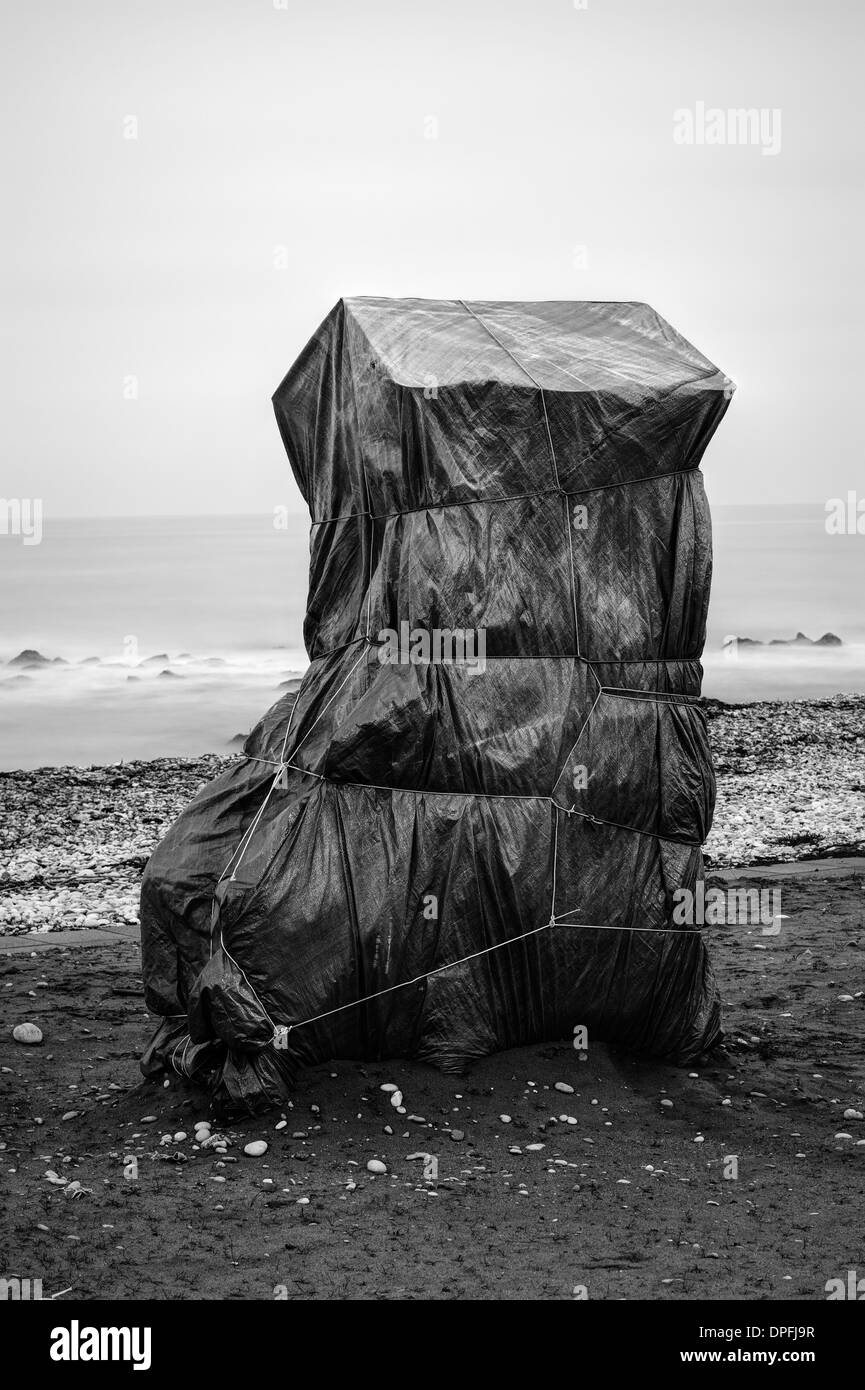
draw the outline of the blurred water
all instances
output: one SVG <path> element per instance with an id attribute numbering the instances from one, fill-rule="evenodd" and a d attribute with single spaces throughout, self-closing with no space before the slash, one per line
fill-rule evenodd
<path id="1" fill-rule="evenodd" d="M 301 636 L 307 589 L 308 523 L 304 516 L 289 517 L 285 529 L 276 530 L 271 516 L 153 518 L 46 521 L 41 545 L 25 547 L 17 537 L 0 537 L 0 661 L 6 663 L 26 647 L 69 664 L 37 669 L 0 666 L 0 768 L 100 763 L 124 759 L 230 751 L 233 736 L 245 733 L 281 694 L 280 682 L 302 672 L 308 663 Z"/>
<path id="2" fill-rule="evenodd" d="M 732 702 L 772 699 L 813 698 L 842 692 L 865 691 L 865 535 L 828 535 L 824 506 L 812 505 L 718 507 L 713 509 L 714 572 L 704 662 L 704 694 Z M 726 637 L 733 635 L 767 642 L 774 638 L 793 638 L 800 630 L 813 640 L 830 631 L 844 641 L 841 649 L 738 649 L 738 658 L 731 659 L 721 651 Z"/>
<path id="3" fill-rule="evenodd" d="M 68 663 L 34 671 L 0 665 L 0 767 L 10 768 L 229 751 L 232 737 L 247 730 L 280 695 L 280 683 L 306 668 L 301 632 L 307 588 L 308 524 L 304 516 L 289 517 L 286 529 L 275 530 L 271 516 L 46 521 L 41 545 L 24 547 L 20 537 L 0 536 L 0 662 L 6 663 L 25 647 Z M 827 536 L 822 507 L 716 508 L 714 514 L 715 569 L 706 652 L 704 693 L 730 701 L 808 697 L 865 688 L 865 536 Z M 740 652 L 738 661 L 721 653 L 725 636 L 792 637 L 800 629 L 812 638 L 830 630 L 845 641 L 842 649 Z"/>

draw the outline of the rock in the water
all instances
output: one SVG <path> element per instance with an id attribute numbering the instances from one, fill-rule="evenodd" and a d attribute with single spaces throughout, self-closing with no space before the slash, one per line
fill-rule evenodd
<path id="1" fill-rule="evenodd" d="M 50 664 L 50 660 L 34 649 L 24 649 L 17 656 L 12 658 L 8 663 L 9 666 L 37 666 Z"/>
<path id="2" fill-rule="evenodd" d="M 14 1040 L 19 1043 L 26 1045 L 37 1045 L 43 1041 L 43 1034 L 40 1028 L 36 1025 L 29 1022 L 25 1022 L 14 1027 L 12 1034 Z"/>

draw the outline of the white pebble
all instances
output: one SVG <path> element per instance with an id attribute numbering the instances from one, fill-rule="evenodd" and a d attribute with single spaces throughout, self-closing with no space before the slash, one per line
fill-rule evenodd
<path id="1" fill-rule="evenodd" d="M 249 1143 L 244 1146 L 244 1153 L 249 1156 L 254 1157 L 262 1156 L 267 1152 L 268 1146 L 267 1142 L 263 1140 L 256 1140 Z"/>
<path id="2" fill-rule="evenodd" d="M 508 1124 L 512 1122 L 512 1116 L 505 1114 L 499 1116 L 500 1121 L 505 1124 Z"/>
<path id="3" fill-rule="evenodd" d="M 847 1120 L 863 1120 L 863 1113 L 857 1109 L 851 1108 L 847 1108 L 843 1113 L 843 1118 Z"/>
<path id="4" fill-rule="evenodd" d="M 368 1161 L 366 1166 L 368 1171 L 375 1174 L 387 1174 L 387 1167 L 381 1160 L 373 1159 Z"/>
<path id="5" fill-rule="evenodd" d="M 25 1022 L 14 1027 L 12 1033 L 13 1039 L 17 1042 L 24 1045 L 37 1045 L 43 1041 L 43 1034 L 40 1028 L 36 1025 L 29 1022 Z"/>
<path id="6" fill-rule="evenodd" d="M 574 1087 L 567 1083 L 563 1082 L 555 1082 L 554 1089 L 560 1092 L 568 1094 L 574 1094 Z"/>

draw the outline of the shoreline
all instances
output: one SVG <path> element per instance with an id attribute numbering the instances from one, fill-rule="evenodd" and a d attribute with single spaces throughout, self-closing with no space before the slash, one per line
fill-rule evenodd
<path id="1" fill-rule="evenodd" d="M 194 794 L 242 754 L 157 758 L 85 768 L 71 766 L 0 772 L 0 797 L 6 809 L 0 833 L 0 937 L 136 926 L 140 877 L 150 853 Z M 865 695 L 837 695 L 826 699 L 732 705 L 707 700 L 705 706 L 717 782 L 716 814 L 703 852 L 707 875 L 720 871 L 865 856 Z"/>

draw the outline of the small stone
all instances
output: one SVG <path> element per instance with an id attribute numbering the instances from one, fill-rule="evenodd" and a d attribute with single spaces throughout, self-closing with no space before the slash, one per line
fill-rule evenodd
<path id="1" fill-rule="evenodd" d="M 453 1141 L 462 1141 L 465 1137 L 464 1131 L 457 1129 L 452 1129 L 450 1132 L 450 1136 Z"/>
<path id="2" fill-rule="evenodd" d="M 156 1123 L 158 1117 L 154 1115 L 147 1115 L 143 1117 L 138 1122 L 146 1124 Z"/>
<path id="3" fill-rule="evenodd" d="M 245 1145 L 243 1150 L 246 1155 L 253 1157 L 258 1157 L 262 1156 L 267 1152 L 268 1146 L 267 1142 L 263 1140 L 255 1140 Z"/>
<path id="4" fill-rule="evenodd" d="M 672 1100 L 664 1098 L 660 1102 L 661 1106 L 665 1108 L 673 1108 L 673 1104 Z"/>
<path id="5" fill-rule="evenodd" d="M 542 1150 L 545 1146 L 543 1143 L 538 1142 L 526 1145 L 526 1150 L 530 1152 L 534 1152 Z"/>
<path id="6" fill-rule="evenodd" d="M 75 1110 L 71 1110 L 64 1113 L 61 1117 L 62 1121 L 67 1121 L 72 1119 L 76 1117 L 80 1112 Z"/>
<path id="7" fill-rule="evenodd" d="M 182 1142 L 186 1140 L 188 1136 L 186 1132 L 181 1130 L 175 1133 L 173 1137 L 175 1142 Z"/>
<path id="8" fill-rule="evenodd" d="M 393 1083 L 385 1083 L 380 1086 L 380 1090 L 387 1093 L 393 1093 L 397 1091 L 398 1087 Z"/>
<path id="9" fill-rule="evenodd" d="M 839 1132 L 834 1135 L 834 1140 L 851 1140 L 854 1138 L 851 1134 L 844 1132 Z"/>
<path id="10" fill-rule="evenodd" d="M 863 1113 L 857 1109 L 851 1108 L 846 1108 L 843 1113 L 843 1118 L 846 1120 L 863 1120 Z"/>
<path id="11" fill-rule="evenodd" d="M 287 1127 L 287 1120 L 280 1120 L 275 1126 L 275 1131 L 280 1131 Z"/>
<path id="12" fill-rule="evenodd" d="M 381 1160 L 373 1159 L 368 1161 L 366 1166 L 368 1171 L 374 1174 L 386 1174 L 388 1170 L 385 1164 Z"/>
<path id="13" fill-rule="evenodd" d="M 555 1090 L 563 1093 L 570 1094 L 574 1094 L 574 1087 L 567 1083 L 563 1082 L 556 1082 L 554 1086 Z"/>
<path id="14" fill-rule="evenodd" d="M 512 1116 L 505 1114 L 499 1116 L 500 1121 L 505 1124 L 510 1124 L 512 1121 Z"/>
<path id="15" fill-rule="evenodd" d="M 15 1041 L 24 1045 L 39 1045 L 43 1040 L 43 1034 L 40 1028 L 34 1023 L 26 1022 L 13 1027 L 12 1036 Z"/>
<path id="16" fill-rule="evenodd" d="M 399 1109 L 403 1103 L 403 1097 L 401 1091 L 395 1089 L 390 1096 L 390 1102 L 393 1107 Z"/>

